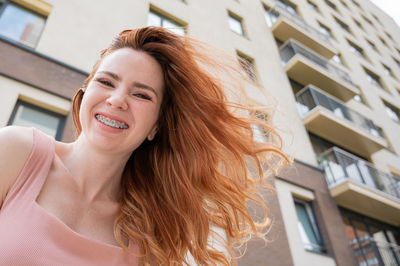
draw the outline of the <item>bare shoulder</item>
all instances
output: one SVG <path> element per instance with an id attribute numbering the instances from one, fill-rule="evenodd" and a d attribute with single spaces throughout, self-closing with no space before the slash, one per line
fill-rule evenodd
<path id="1" fill-rule="evenodd" d="M 11 187 L 14 183 L 22 169 L 32 150 L 33 144 L 33 129 L 29 128 L 14 126 L 8 126 L 0 129 L 0 177 L 0 206 L 1 206 L 6 194 Z"/>

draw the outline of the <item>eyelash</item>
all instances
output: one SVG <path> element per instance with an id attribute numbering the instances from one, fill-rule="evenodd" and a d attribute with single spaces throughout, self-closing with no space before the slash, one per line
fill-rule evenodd
<path id="1" fill-rule="evenodd" d="M 131 94 L 134 96 L 142 99 L 149 100 L 151 101 L 152 99 L 153 98 L 145 94 L 139 93 L 133 93 L 135 94 Z M 106 86 L 114 88 L 114 85 L 110 82 L 108 80 L 100 79 L 96 79 L 96 81 Z"/>
<path id="2" fill-rule="evenodd" d="M 110 82 L 106 80 L 102 79 L 96 79 L 96 81 L 106 86 L 114 88 L 114 85 Z"/>

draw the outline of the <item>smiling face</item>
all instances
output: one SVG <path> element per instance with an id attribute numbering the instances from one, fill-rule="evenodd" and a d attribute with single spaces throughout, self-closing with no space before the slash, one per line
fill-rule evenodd
<path id="1" fill-rule="evenodd" d="M 162 99 L 164 83 L 162 68 L 155 59 L 146 53 L 129 48 L 123 48 L 115 51 L 103 59 L 92 79 L 88 84 L 83 97 L 79 114 L 82 128 L 82 135 L 93 145 L 99 148 L 113 152 L 123 152 L 129 154 L 139 146 L 147 138 L 152 141 L 157 131 L 157 121 Z"/>

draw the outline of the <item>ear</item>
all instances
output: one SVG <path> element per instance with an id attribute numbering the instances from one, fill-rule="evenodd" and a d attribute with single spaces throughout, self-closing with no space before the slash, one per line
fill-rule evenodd
<path id="1" fill-rule="evenodd" d="M 153 140 L 155 136 L 158 131 L 158 127 L 155 125 L 152 129 L 147 137 L 148 140 L 151 141 Z"/>

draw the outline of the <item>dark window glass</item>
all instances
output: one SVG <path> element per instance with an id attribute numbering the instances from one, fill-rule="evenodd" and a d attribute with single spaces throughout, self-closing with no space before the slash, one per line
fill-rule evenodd
<path id="1" fill-rule="evenodd" d="M 322 237 L 320 233 L 312 207 L 310 202 L 302 201 L 304 200 L 294 199 L 296 212 L 298 219 L 298 225 L 300 233 L 305 249 L 313 251 L 325 253 L 325 248 L 323 244 Z"/>
<path id="2" fill-rule="evenodd" d="M 14 125 L 30 127 L 34 127 L 40 130 L 49 135 L 54 137 L 59 140 L 61 139 L 62 131 L 64 127 L 65 121 L 65 116 L 61 115 L 23 101 L 18 101 L 14 109 L 11 117 L 7 125 Z"/>

